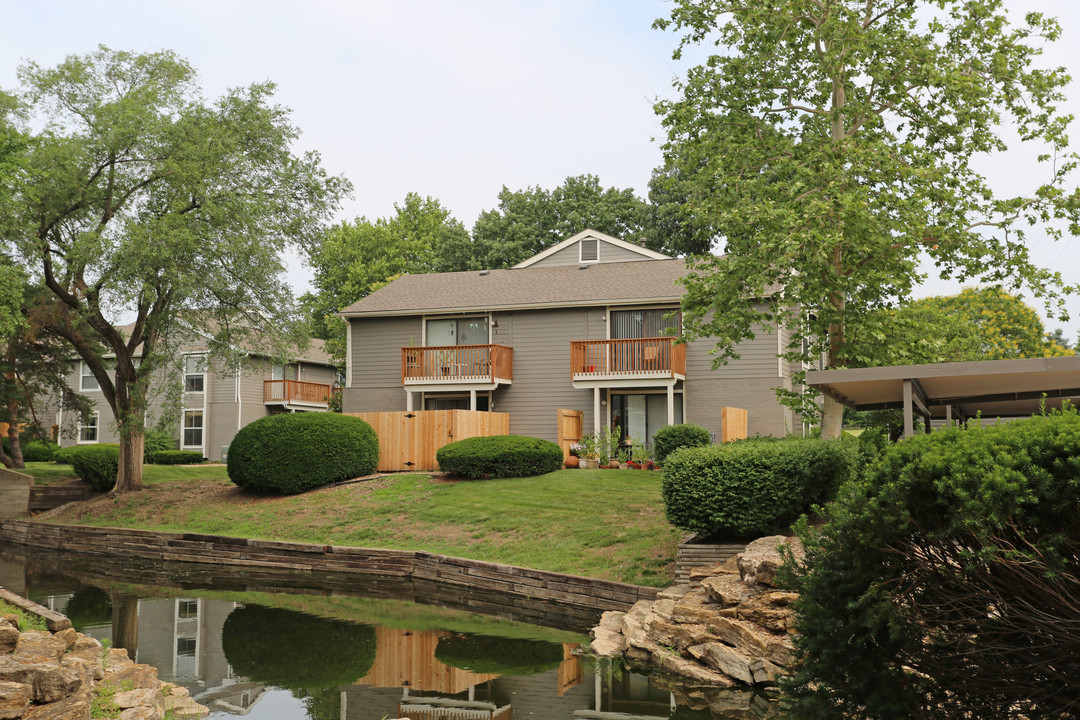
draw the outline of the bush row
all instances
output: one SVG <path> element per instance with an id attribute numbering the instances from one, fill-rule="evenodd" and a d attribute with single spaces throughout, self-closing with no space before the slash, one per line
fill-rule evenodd
<path id="1" fill-rule="evenodd" d="M 711 433 L 706 429 L 698 425 L 690 424 L 676 424 L 663 427 L 656 431 L 653 440 L 653 457 L 656 462 L 662 465 L 671 453 L 683 447 L 703 447 L 711 444 Z"/>
<path id="2" fill-rule="evenodd" d="M 118 472 L 119 445 L 115 444 L 109 444 L 101 443 L 76 446 L 64 449 L 64 461 L 70 463 L 73 467 L 75 475 L 89 483 L 95 492 L 104 492 L 110 490 L 116 483 Z"/>
<path id="3" fill-rule="evenodd" d="M 205 459 L 201 452 L 197 451 L 171 450 L 160 450 L 148 454 L 148 462 L 152 464 L 165 465 L 194 464 L 204 462 Z"/>
<path id="4" fill-rule="evenodd" d="M 525 436 L 505 435 L 469 438 L 448 444 L 437 450 L 436 457 L 440 469 L 448 474 L 472 479 L 508 477 L 524 477 L 545 474 L 560 469 L 563 463 L 563 452 L 555 442 Z"/>

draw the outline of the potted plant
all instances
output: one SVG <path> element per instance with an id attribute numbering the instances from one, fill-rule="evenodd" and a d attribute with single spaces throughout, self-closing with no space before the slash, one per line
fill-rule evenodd
<path id="1" fill-rule="evenodd" d="M 618 451 L 618 460 L 620 469 L 628 469 L 629 465 L 629 453 L 626 449 L 622 449 Z"/>
<path id="2" fill-rule="evenodd" d="M 580 461 L 580 453 L 582 449 L 581 443 L 572 443 L 569 448 L 569 457 L 564 462 L 564 466 L 568 468 L 574 468 L 579 467 Z"/>
<path id="3" fill-rule="evenodd" d="M 599 451 L 596 441 L 595 435 L 589 434 L 584 434 L 579 444 L 581 446 L 578 452 L 579 458 L 579 466 L 584 469 L 594 469 L 598 467 Z"/>

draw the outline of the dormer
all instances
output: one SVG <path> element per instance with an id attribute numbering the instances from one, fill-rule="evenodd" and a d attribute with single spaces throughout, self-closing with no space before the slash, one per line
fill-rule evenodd
<path id="1" fill-rule="evenodd" d="M 587 229 L 517 264 L 513 268 L 564 266 L 670 259 L 669 256 L 591 229 Z"/>

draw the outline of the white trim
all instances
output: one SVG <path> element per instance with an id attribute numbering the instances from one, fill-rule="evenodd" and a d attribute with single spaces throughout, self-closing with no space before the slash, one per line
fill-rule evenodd
<path id="1" fill-rule="evenodd" d="M 100 383 L 93 374 L 92 371 L 87 375 L 84 370 L 89 370 L 88 364 L 84 361 L 80 359 L 80 367 L 79 386 L 80 392 L 95 391 L 101 391 Z M 94 383 L 94 387 L 91 388 L 85 387 L 83 381 L 87 378 L 91 378 Z"/>
<path id="2" fill-rule="evenodd" d="M 602 307 L 606 304 L 623 310 L 628 307 L 671 304 L 678 304 L 682 296 L 667 296 L 652 298 L 633 298 L 618 300 L 593 299 L 569 302 L 563 301 L 553 301 L 549 303 L 525 303 L 506 305 L 490 305 L 458 308 L 420 309 L 406 309 L 387 311 L 354 312 L 350 313 L 342 312 L 337 315 L 346 319 L 372 317 L 381 317 L 442 315 L 465 315 L 481 313 L 506 312 L 521 310 L 559 309 L 581 307 Z"/>
<path id="3" fill-rule="evenodd" d="M 186 450 L 200 449 L 205 451 L 206 436 L 207 432 L 206 423 L 206 414 L 205 409 L 195 408 L 184 408 L 181 415 L 180 432 L 181 430 L 180 445 L 181 449 Z M 185 443 L 185 431 L 188 429 L 186 425 L 186 417 L 188 413 L 200 413 L 202 416 L 202 422 L 198 428 L 200 431 L 201 443 L 196 445 L 190 445 Z M 194 425 L 191 429 L 195 429 Z"/>
<path id="4" fill-rule="evenodd" d="M 590 236 L 582 238 L 577 242 L 579 253 L 579 265 L 584 264 L 594 264 L 600 262 L 600 247 L 601 243 L 600 239 Z M 588 260 L 583 257 L 583 242 L 590 239 L 596 243 L 596 259 Z"/>
<path id="5" fill-rule="evenodd" d="M 529 267 L 580 240 L 587 237 L 596 238 L 598 242 L 603 241 L 624 249 L 640 254 L 649 259 L 671 259 L 671 256 L 666 255 L 591 229 L 586 229 L 571 237 L 566 239 L 547 249 L 513 266 L 514 269 Z M 598 259 L 600 253 L 598 244 Z"/>
<path id="6" fill-rule="evenodd" d="M 617 379 L 613 376 L 598 378 L 592 376 L 588 379 L 578 379 L 572 380 L 572 386 L 576 389 L 605 388 L 617 388 L 622 389 L 652 387 L 666 387 L 684 379 L 683 375 L 677 375 L 673 378 L 665 375 L 662 379 L 645 376 L 638 379 Z"/>
<path id="7" fill-rule="evenodd" d="M 86 414 L 93 417 L 94 421 L 93 425 L 83 425 L 81 416 L 77 425 L 76 444 L 96 444 L 100 442 L 101 427 L 100 426 L 100 411 L 94 410 Z M 90 440 L 83 440 L 82 435 L 82 429 L 85 427 L 94 427 L 94 439 Z"/>
<path id="8" fill-rule="evenodd" d="M 783 365 L 784 361 L 781 356 L 783 351 L 782 348 L 782 341 L 780 325 L 780 321 L 778 318 L 776 323 L 777 335 L 777 349 L 778 371 L 778 378 L 784 378 Z"/>
<path id="9" fill-rule="evenodd" d="M 208 351 L 189 351 L 181 353 L 183 366 L 182 370 L 184 394 L 204 394 L 208 391 L 209 361 L 209 355 Z M 194 357 L 202 357 L 202 373 L 188 373 L 188 359 Z M 188 377 L 194 377 L 202 375 L 202 388 L 198 390 L 188 390 Z"/>
<path id="10" fill-rule="evenodd" d="M 427 322 L 431 319 L 452 319 L 456 320 L 467 319 L 475 317 L 487 317 L 488 339 L 487 344 L 493 344 L 492 337 L 492 311 L 473 311 L 471 312 L 456 312 L 421 314 L 422 324 L 422 330 L 421 347 L 427 347 Z"/>
<path id="11" fill-rule="evenodd" d="M 353 367 L 352 352 L 352 322 L 346 319 L 346 348 L 345 357 L 346 361 L 345 376 L 345 388 L 352 388 Z"/>

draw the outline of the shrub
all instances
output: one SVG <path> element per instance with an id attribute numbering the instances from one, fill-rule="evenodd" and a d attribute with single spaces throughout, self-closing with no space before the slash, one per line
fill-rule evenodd
<path id="1" fill-rule="evenodd" d="M 784 530 L 802 513 L 815 504 L 831 499 L 839 485 L 855 473 L 859 457 L 854 440 L 827 441 L 805 438 L 782 440 L 748 440 L 716 446 L 679 449 L 670 455 L 665 465 L 662 492 L 667 518 L 674 526 L 690 531 L 733 538 L 749 538 Z"/>
<path id="2" fill-rule="evenodd" d="M 524 436 L 506 435 L 468 438 L 445 445 L 437 451 L 436 456 L 440 469 L 452 475 L 470 478 L 526 477 L 544 474 L 560 469 L 563 463 L 563 452 L 555 442 Z"/>
<path id="3" fill-rule="evenodd" d="M 1074 410 L 986 428 L 948 429 L 909 438 L 885 450 L 860 481 L 848 483 L 822 515 L 827 523 L 815 531 L 802 522 L 798 530 L 807 553 L 791 580 L 802 596 L 796 607 L 802 668 L 788 684 L 800 716 L 893 719 L 916 717 L 970 717 L 984 719 L 1074 717 L 1080 698 L 1077 687 L 1080 628 L 1080 418 Z"/>
<path id="4" fill-rule="evenodd" d="M 465 635 L 453 635 L 440 638 L 435 650 L 435 658 L 441 663 L 477 674 L 496 674 L 510 676 L 522 676 L 542 673 L 558 667 L 563 660 L 563 647 L 559 644 L 538 640 Z"/>
<path id="5" fill-rule="evenodd" d="M 259 492 L 297 493 L 325 485 L 371 474 L 377 466 L 379 453 L 377 436 L 371 426 L 359 418 L 331 413 L 298 413 L 271 415 L 248 424 L 237 433 L 230 445 L 226 469 L 231 480 L 240 487 Z"/>
<path id="6" fill-rule="evenodd" d="M 21 444 L 24 462 L 45 462 L 52 461 L 58 448 L 57 444 L 50 441 L 32 440 Z"/>
<path id="7" fill-rule="evenodd" d="M 177 442 L 174 436 L 170 433 L 154 429 L 146 429 L 144 437 L 144 463 L 156 463 L 151 458 L 156 452 L 175 450 L 177 449 Z"/>
<path id="8" fill-rule="evenodd" d="M 249 605 L 234 609 L 223 624 L 221 636 L 222 648 L 226 659 L 236 674 L 258 683 L 274 685 L 289 689 L 310 689 L 348 685 L 368 674 L 374 662 L 376 649 L 376 636 L 373 627 L 337 620 L 320 618 L 289 610 Z"/>
<path id="9" fill-rule="evenodd" d="M 149 462 L 160 465 L 194 464 L 204 462 L 205 459 L 201 452 L 197 451 L 169 450 L 163 450 L 152 453 L 149 457 Z"/>
<path id="10" fill-rule="evenodd" d="M 87 626 L 96 625 L 110 624 L 112 619 L 112 604 L 111 597 L 107 591 L 94 586 L 84 586 L 74 592 L 64 609 L 64 613 L 71 621 L 76 630 L 83 631 Z"/>
<path id="11" fill-rule="evenodd" d="M 104 492 L 110 490 L 115 484 L 117 479 L 119 446 L 115 444 L 108 444 L 103 443 L 76 446 L 68 449 L 66 455 L 73 467 L 75 475 L 89 483 L 95 492 Z"/>
<path id="12" fill-rule="evenodd" d="M 654 435 L 653 444 L 653 459 L 659 464 L 663 465 L 667 457 L 676 450 L 685 447 L 703 447 L 711 444 L 711 435 L 708 430 L 700 426 L 692 424 L 676 424 L 660 428 Z"/>
<path id="13" fill-rule="evenodd" d="M 59 464 L 71 464 L 71 453 L 75 450 L 77 446 L 71 446 L 69 447 L 58 447 L 53 454 L 53 462 Z"/>

